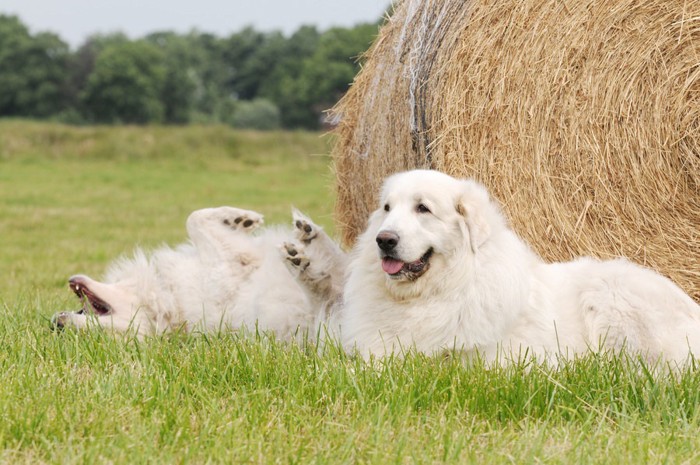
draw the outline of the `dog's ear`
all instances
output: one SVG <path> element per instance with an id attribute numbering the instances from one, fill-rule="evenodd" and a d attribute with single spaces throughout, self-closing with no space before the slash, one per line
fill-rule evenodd
<path id="1" fill-rule="evenodd" d="M 491 233 L 491 228 L 485 216 L 484 207 L 489 208 L 484 203 L 488 204 L 488 195 L 485 189 L 480 185 L 472 181 L 464 181 L 460 194 L 457 200 L 455 208 L 458 214 L 462 217 L 464 226 L 466 226 L 470 245 L 472 252 L 476 253 L 479 247 L 487 240 Z"/>

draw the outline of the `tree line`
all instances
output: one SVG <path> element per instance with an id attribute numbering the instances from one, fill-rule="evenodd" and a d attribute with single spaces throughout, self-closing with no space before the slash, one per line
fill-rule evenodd
<path id="1" fill-rule="evenodd" d="M 19 117 L 51 119 L 74 124 L 147 124 L 226 123 L 238 127 L 263 129 L 286 128 L 317 128 L 322 124 L 324 112 L 341 97 L 359 69 L 358 57 L 368 48 L 378 31 L 379 22 L 362 24 L 349 28 L 335 27 L 322 32 L 311 26 L 302 26 L 288 37 L 279 32 L 261 32 L 249 27 L 225 37 L 194 31 L 184 34 L 157 32 L 133 41 L 121 33 L 91 36 L 74 51 L 57 34 L 42 32 L 33 35 L 17 16 L 0 15 L 0 117 Z"/>

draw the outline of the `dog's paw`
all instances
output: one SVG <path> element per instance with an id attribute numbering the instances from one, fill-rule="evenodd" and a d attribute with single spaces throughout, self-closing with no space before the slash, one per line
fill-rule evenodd
<path id="1" fill-rule="evenodd" d="M 304 249 L 301 245 L 286 242 L 280 247 L 282 256 L 289 269 L 297 273 L 301 273 L 305 271 L 310 264 L 310 260 L 304 253 Z"/>
<path id="2" fill-rule="evenodd" d="M 246 232 L 252 231 L 260 226 L 264 223 L 262 215 L 256 212 L 232 207 L 221 207 L 216 210 L 223 225 L 229 228 Z"/>
<path id="3" fill-rule="evenodd" d="M 304 243 L 307 244 L 317 237 L 321 229 L 320 227 L 315 224 L 305 215 L 298 210 L 294 209 L 292 214 L 295 233 L 298 239 Z"/>

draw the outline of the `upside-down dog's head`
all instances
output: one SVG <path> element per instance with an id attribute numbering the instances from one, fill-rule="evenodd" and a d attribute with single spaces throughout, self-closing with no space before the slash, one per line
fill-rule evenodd
<path id="1" fill-rule="evenodd" d="M 75 275 L 69 278 L 69 287 L 81 302 L 81 308 L 76 311 L 62 311 L 53 315 L 52 323 L 55 328 L 73 327 L 80 329 L 94 325 L 121 332 L 132 330 L 141 333 L 148 329 L 148 324 L 141 324 L 146 321 L 150 303 L 147 297 L 150 281 L 148 261 L 142 253 L 137 253 L 133 260 L 123 260 L 117 263 L 109 273 L 106 282 L 101 282 L 84 275 Z"/>

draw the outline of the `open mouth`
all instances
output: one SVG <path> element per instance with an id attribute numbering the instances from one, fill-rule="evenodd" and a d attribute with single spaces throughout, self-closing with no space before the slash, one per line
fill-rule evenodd
<path id="1" fill-rule="evenodd" d="M 382 259 L 382 268 L 390 277 L 395 279 L 404 278 L 408 280 L 413 281 L 417 279 L 425 273 L 429 269 L 430 259 L 433 253 L 433 249 L 431 247 L 422 257 L 415 261 L 411 262 L 405 262 L 389 255 L 384 256 Z"/>
<path id="2" fill-rule="evenodd" d="M 69 281 L 69 286 L 82 302 L 84 307 L 77 313 L 93 313 L 100 316 L 109 314 L 112 310 L 110 306 L 104 301 L 95 295 L 85 284 L 81 279 L 75 278 L 71 278 Z"/>

